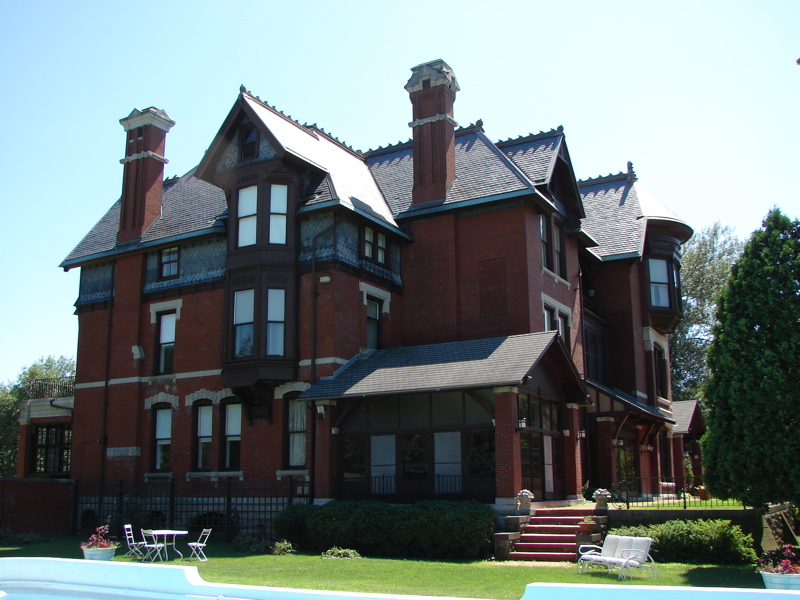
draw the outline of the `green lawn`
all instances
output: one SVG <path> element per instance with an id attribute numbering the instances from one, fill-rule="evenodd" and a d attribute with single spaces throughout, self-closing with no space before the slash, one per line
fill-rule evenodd
<path id="1" fill-rule="evenodd" d="M 484 561 L 466 562 L 436 562 L 366 558 L 351 560 L 327 560 L 315 555 L 247 556 L 234 552 L 229 544 L 212 541 L 207 548 L 208 562 L 173 560 L 167 564 L 197 566 L 202 579 L 212 582 L 329 590 L 517 600 L 522 596 L 526 584 L 534 582 L 587 583 L 619 583 L 615 575 L 599 570 L 586 575 L 579 575 L 574 564 L 546 564 Z M 763 588 L 761 580 L 752 567 L 695 565 L 670 563 L 659 565 L 660 577 L 652 581 L 645 572 L 638 573 L 634 581 L 620 583 L 680 586 Z M 41 543 L 17 547 L 0 547 L 0 558 L 14 556 L 49 556 L 69 558 L 82 558 L 78 544 L 83 539 L 64 536 Z M 117 561 L 133 560 L 118 551 Z"/>

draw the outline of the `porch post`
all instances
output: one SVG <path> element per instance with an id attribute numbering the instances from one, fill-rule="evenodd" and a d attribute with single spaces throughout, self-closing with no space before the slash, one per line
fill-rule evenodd
<path id="1" fill-rule="evenodd" d="M 581 446 L 584 440 L 578 439 L 578 431 L 580 427 L 580 412 L 578 404 L 568 403 L 566 407 L 566 416 L 563 442 L 564 458 L 564 475 L 565 487 L 564 491 L 567 499 L 580 499 L 582 495 L 583 473 L 582 474 Z"/>
<path id="2" fill-rule="evenodd" d="M 310 417 L 315 420 L 313 429 L 315 437 L 313 461 L 314 465 L 313 474 L 314 504 L 324 504 L 334 499 L 332 481 L 334 464 L 333 457 L 334 452 L 331 426 L 334 421 L 335 405 L 316 403 Z"/>
<path id="3" fill-rule="evenodd" d="M 521 462 L 519 435 L 516 430 L 518 422 L 517 391 L 515 387 L 500 387 L 494 389 L 495 403 L 495 450 L 496 472 L 496 504 L 500 507 L 514 508 L 516 494 L 522 489 Z"/>

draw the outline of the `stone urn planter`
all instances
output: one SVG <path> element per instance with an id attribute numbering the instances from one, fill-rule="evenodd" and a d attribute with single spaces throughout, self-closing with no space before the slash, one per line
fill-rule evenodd
<path id="1" fill-rule="evenodd" d="M 82 548 L 85 559 L 90 560 L 112 561 L 115 555 L 116 549 L 114 546 L 113 548 Z"/>
<path id="2" fill-rule="evenodd" d="M 760 573 L 766 589 L 794 590 L 800 592 L 800 574 L 770 573 L 761 571 Z"/>
<path id="3" fill-rule="evenodd" d="M 589 535 L 593 533 L 596 524 L 594 520 L 585 520 L 578 523 L 579 527 L 579 533 L 582 535 Z"/>

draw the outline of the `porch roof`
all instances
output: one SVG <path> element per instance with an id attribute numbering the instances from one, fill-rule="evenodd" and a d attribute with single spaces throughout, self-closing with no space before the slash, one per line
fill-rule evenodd
<path id="1" fill-rule="evenodd" d="M 561 345 L 557 332 L 550 331 L 504 337 L 378 350 L 357 356 L 341 368 L 331 377 L 323 378 L 301 394 L 300 399 L 330 399 L 432 391 L 438 391 L 514 385 L 520 385 L 549 348 L 554 345 Z"/>
<path id="2" fill-rule="evenodd" d="M 665 414 L 661 412 L 658 408 L 641 403 L 637 399 L 632 396 L 627 394 L 616 388 L 612 389 L 604 386 L 595 382 L 587 382 L 588 385 L 609 396 L 632 409 L 635 413 L 655 418 L 665 422 L 674 424 L 675 420 L 670 418 Z"/>

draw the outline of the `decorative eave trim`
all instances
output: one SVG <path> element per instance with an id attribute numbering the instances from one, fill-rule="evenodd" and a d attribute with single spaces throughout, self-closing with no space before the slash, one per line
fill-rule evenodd
<path id="1" fill-rule="evenodd" d="M 151 151 L 145 151 L 124 158 L 119 160 L 120 164 L 125 164 L 133 161 L 148 158 L 156 159 L 155 160 L 164 164 L 168 164 L 169 160 L 162 156 L 155 153 Z"/>

